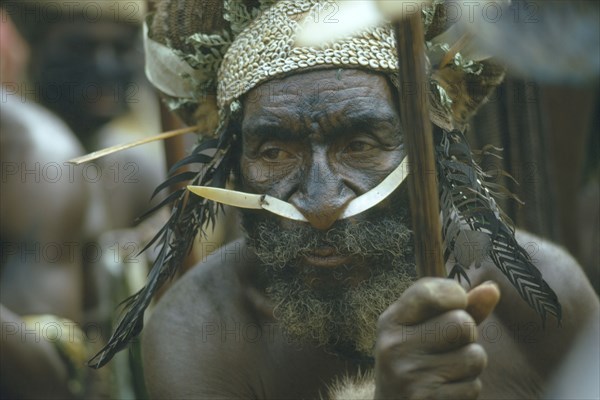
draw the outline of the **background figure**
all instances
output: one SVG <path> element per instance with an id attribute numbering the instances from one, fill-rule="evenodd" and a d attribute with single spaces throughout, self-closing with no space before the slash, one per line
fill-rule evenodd
<path id="1" fill-rule="evenodd" d="M 83 393 L 85 380 L 78 380 L 76 374 L 84 372 L 81 357 L 70 358 L 60 350 L 59 336 L 71 345 L 74 337 L 67 332 L 76 325 L 82 327 L 93 322 L 86 317 L 84 281 L 84 259 L 82 251 L 91 235 L 87 224 L 89 205 L 93 200 L 88 187 L 81 179 L 70 179 L 67 167 L 62 169 L 65 158 L 82 155 L 83 149 L 74 136 L 62 122 L 42 108 L 16 100 L 2 91 L 3 99 L 0 132 L 2 179 L 0 214 L 0 235 L 2 242 L 2 253 L 0 265 L 0 292 L 2 331 L 2 339 L 0 393 L 20 398 L 69 398 Z M 76 354 L 85 356 L 84 348 L 78 348 Z M 48 314 L 61 319 L 47 319 Z"/>
<path id="2" fill-rule="evenodd" d="M 156 96 L 143 75 L 143 55 L 141 43 L 141 25 L 147 4 L 139 0 L 100 1 L 2 0 L 2 5 L 30 44 L 31 62 L 16 69 L 27 74 L 7 79 L 5 83 L 6 91 L 21 102 L 37 102 L 51 110 L 68 125 L 88 152 L 141 139 L 162 131 L 160 106 Z M 83 272 L 87 318 L 102 322 L 102 334 L 108 334 L 119 302 L 139 289 L 145 279 L 148 264 L 153 261 L 152 252 L 137 255 L 162 224 L 160 213 L 148 223 L 138 224 L 137 218 L 160 200 L 162 195 L 150 203 L 151 192 L 165 179 L 165 151 L 160 141 L 107 156 L 77 168 L 91 192 L 88 224 L 92 229 L 93 244 L 84 255 L 86 266 Z M 114 364 L 112 392 L 116 398 L 136 398 L 143 392 L 129 363 L 128 354 L 122 353 Z M 200 259 L 221 244 L 223 233 L 218 233 L 194 251 L 194 256 Z M 79 153 L 61 158 L 61 163 Z"/>
<path id="3" fill-rule="evenodd" d="M 52 111 L 66 123 L 84 146 L 77 154 L 65 154 L 60 163 L 81 154 L 143 138 L 161 131 L 159 103 L 153 91 L 146 83 L 143 74 L 143 55 L 141 43 L 141 22 L 145 13 L 145 1 L 49 1 L 43 0 L 2 1 L 2 5 L 30 44 L 31 62 L 20 70 L 28 72 L 26 77 L 6 79 L 6 91 L 20 102 L 37 102 Z M 86 266 L 82 273 L 82 286 L 86 292 L 85 305 L 88 319 L 102 322 L 101 335 L 109 334 L 118 302 L 138 289 L 147 272 L 147 255 L 136 256 L 144 245 L 143 240 L 152 235 L 153 231 L 138 225 L 136 219 L 149 209 L 151 193 L 165 177 L 165 160 L 162 142 L 118 153 L 74 169 L 88 186 L 90 199 L 87 225 L 93 229 L 89 236 L 93 241 L 83 256 Z M 113 395 L 120 398 L 136 398 L 132 390 L 127 355 L 123 354 L 114 373 Z M 85 243 L 83 238 L 77 238 L 78 245 Z"/>
<path id="4" fill-rule="evenodd" d="M 140 0 L 122 1 L 83 1 L 79 2 L 40 0 L 20 1 L 4 1 L 4 5 L 31 46 L 31 61 L 29 65 L 28 82 L 9 86 L 10 90 L 19 91 L 24 97 L 32 98 L 54 112 L 65 121 L 84 145 L 87 152 L 140 139 L 161 132 L 158 100 L 143 78 L 143 54 L 140 37 L 142 20 L 145 13 L 145 2 Z M 123 228 L 133 226 L 136 218 L 149 208 L 149 197 L 153 190 L 165 178 L 165 165 L 162 143 L 153 143 L 142 148 L 119 153 L 97 161 L 98 171 L 89 178 L 104 187 L 99 192 L 104 196 L 109 210 L 106 223 L 108 229 Z"/>
<path id="5" fill-rule="evenodd" d="M 0 8 L 2 77 L 0 121 L 0 161 L 2 166 L 0 198 L 0 320 L 2 331 L 0 342 L 0 398 L 72 398 L 91 395 L 98 396 L 101 390 L 93 384 L 101 374 L 91 373 L 81 364 L 95 344 L 84 341 L 82 327 L 99 328 L 87 314 L 82 249 L 93 234 L 90 211 L 96 207 L 89 207 L 96 201 L 85 181 L 80 178 L 80 171 L 66 167 L 63 160 L 83 154 L 83 148 L 68 127 L 50 112 L 39 106 L 25 102 L 18 95 L 5 91 L 5 85 L 13 85 L 19 81 L 27 63 L 28 46 L 15 29 L 8 15 Z M 97 338 L 95 345 L 102 345 Z"/>

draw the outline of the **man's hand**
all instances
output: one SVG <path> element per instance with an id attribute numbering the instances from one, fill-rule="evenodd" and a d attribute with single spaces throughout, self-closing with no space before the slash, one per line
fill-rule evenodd
<path id="1" fill-rule="evenodd" d="M 473 289 L 468 293 L 455 281 L 438 278 L 423 278 L 406 290 L 404 294 L 381 315 L 378 324 L 378 334 L 375 352 L 376 364 L 376 399 L 390 398 L 427 399 L 476 399 L 481 389 L 480 375 L 487 363 L 487 357 L 483 348 L 475 342 L 477 338 L 476 326 L 492 312 L 500 297 L 499 288 L 493 283 L 485 283 Z"/>

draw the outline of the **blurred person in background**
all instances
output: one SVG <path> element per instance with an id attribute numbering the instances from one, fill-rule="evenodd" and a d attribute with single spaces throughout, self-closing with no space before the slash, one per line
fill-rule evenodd
<path id="1" fill-rule="evenodd" d="M 81 285 L 86 294 L 83 300 L 87 321 L 102 321 L 101 333 L 108 332 L 118 301 L 136 290 L 147 272 L 146 257 L 137 257 L 148 231 L 135 220 L 150 206 L 150 194 L 165 177 L 165 162 L 162 144 L 156 143 L 115 154 L 81 167 L 62 165 L 66 160 L 85 153 L 147 137 L 161 131 L 159 106 L 156 97 L 146 84 L 141 73 L 143 64 L 140 36 L 140 28 L 145 9 L 145 1 L 1 1 L 7 17 L 11 17 L 29 45 L 30 62 L 17 68 L 24 76 L 7 76 L 4 83 L 7 95 L 22 103 L 39 103 L 64 121 L 64 129 L 73 131 L 79 146 L 79 152 L 62 154 L 56 161 L 66 169 L 73 168 L 74 174 L 84 181 L 90 191 L 87 202 L 87 225 L 93 227 L 91 246 L 84 246 L 85 240 L 79 236 L 76 241 L 84 250 L 83 259 L 85 267 L 81 273 Z M 126 354 L 113 373 L 113 395 L 121 398 L 136 397 L 131 386 Z M 30 121 L 31 129 L 37 129 L 50 146 L 59 146 L 56 138 L 42 121 L 33 117 Z M 40 212 L 45 209 L 39 204 L 31 206 Z M 14 49 L 9 45 L 8 54 L 14 54 Z"/>
<path id="2" fill-rule="evenodd" d="M 65 168 L 64 160 L 81 154 L 85 151 L 75 136 L 61 120 L 41 106 L 21 101 L 18 95 L 9 92 L 5 86 L 19 82 L 28 60 L 29 49 L 27 43 L 22 39 L 5 11 L 1 8 L 0 43 L 1 77 L 0 159 L 2 167 L 0 198 L 0 320 L 2 332 L 0 339 L 0 398 L 77 398 L 99 394 L 99 387 L 91 383 L 102 374 L 89 373 L 83 364 L 94 343 L 86 341 L 81 326 L 96 327 L 86 314 L 86 294 L 84 288 L 84 260 L 82 248 L 94 234 L 92 213 L 103 209 L 91 206 L 95 201 L 90 187 L 78 174 L 79 170 Z"/>
<path id="3" fill-rule="evenodd" d="M 28 70 L 28 82 L 13 87 L 25 97 L 32 98 L 54 112 L 65 121 L 83 144 L 87 152 L 140 139 L 161 132 L 159 106 L 156 97 L 143 79 L 143 55 L 140 37 L 141 24 L 146 8 L 143 0 L 111 1 L 79 1 L 21 0 L 4 2 L 5 7 L 31 46 L 31 59 Z M 114 229 L 130 227 L 149 206 L 148 200 L 154 188 L 165 178 L 165 164 L 162 145 L 156 142 L 141 149 L 133 149 L 96 161 L 100 169 L 104 195 L 110 210 L 108 227 Z"/>

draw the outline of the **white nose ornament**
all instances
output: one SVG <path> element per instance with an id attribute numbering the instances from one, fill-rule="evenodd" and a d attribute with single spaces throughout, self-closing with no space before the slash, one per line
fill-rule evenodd
<path id="1" fill-rule="evenodd" d="M 239 208 L 256 209 L 263 209 L 279 216 L 296 221 L 308 222 L 304 215 L 292 204 L 265 194 L 261 195 L 248 193 L 226 189 L 203 186 L 193 186 L 191 185 L 186 188 L 193 193 L 206 199 Z M 349 202 L 344 210 L 340 215 L 338 219 L 345 219 L 359 214 L 375 206 L 385 199 L 395 191 L 406 178 L 408 174 L 408 158 L 406 157 L 379 185 L 353 200 Z"/>

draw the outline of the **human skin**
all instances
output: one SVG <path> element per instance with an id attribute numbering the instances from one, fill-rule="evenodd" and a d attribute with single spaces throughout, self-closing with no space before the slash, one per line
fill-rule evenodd
<path id="1" fill-rule="evenodd" d="M 575 261 L 562 250 L 538 238 L 519 232 L 516 239 L 528 249 L 534 249 L 533 260 L 556 293 L 563 307 L 562 327 L 551 317 L 543 329 L 540 317 L 523 301 L 508 281 L 489 260 L 484 260 L 480 269 L 467 271 L 474 289 L 468 290 L 454 281 L 432 277 L 417 281 L 383 312 L 376 327 L 375 362 L 375 398 L 539 398 L 547 381 L 571 346 L 581 324 L 598 317 L 599 301 Z M 284 334 L 273 314 L 273 307 L 256 277 L 262 265 L 243 240 L 226 246 L 181 279 L 161 300 L 143 334 L 143 353 L 146 381 L 152 398 L 318 398 L 338 379 L 372 367 L 365 359 L 335 353 L 308 343 L 291 342 Z M 327 230 L 335 221 L 346 203 L 378 184 L 402 160 L 403 153 L 392 89 L 383 76 L 357 71 L 318 70 L 271 81 L 252 90 L 243 101 L 244 113 L 241 129 L 240 189 L 251 192 L 268 194 L 293 203 L 316 229 Z M 337 268 L 345 262 L 327 249 L 318 249 L 314 257 L 305 257 L 304 262 L 314 267 Z M 296 222 L 281 220 L 281 226 L 291 228 Z"/>
<path id="2" fill-rule="evenodd" d="M 142 100 L 143 96 L 154 98 L 137 75 L 142 69 L 137 27 L 132 24 L 101 19 L 91 23 L 82 17 L 75 16 L 67 21 L 52 22 L 39 30 L 45 32 L 32 48 L 32 61 L 29 69 L 40 103 L 54 112 L 67 123 L 88 152 L 141 139 L 160 130 L 159 121 L 151 116 L 133 114 L 132 110 L 139 102 L 147 105 L 143 112 L 155 112 L 152 100 Z M 102 181 L 97 186 L 103 186 L 99 195 L 103 197 L 107 208 L 105 228 L 113 230 L 130 228 L 136 224 L 136 219 L 151 207 L 148 199 L 154 190 L 165 178 L 165 167 L 162 161 L 162 147 L 152 144 L 147 147 L 129 149 L 95 161 L 104 172 Z"/>
<path id="3" fill-rule="evenodd" d="M 68 369 L 50 338 L 44 332 L 45 325 L 25 323 L 20 316 L 47 314 L 58 316 L 82 324 L 84 316 L 83 263 L 81 248 L 87 235 L 84 221 L 90 200 L 88 189 L 80 179 L 70 179 L 67 168 L 57 169 L 67 159 L 81 154 L 83 150 L 72 134 L 49 112 L 2 92 L 4 100 L 2 107 L 2 122 L 0 126 L 0 158 L 3 170 L 0 198 L 0 236 L 2 240 L 2 255 L 0 263 L 0 322 L 2 329 L 0 360 L 2 372 L 0 376 L 0 395 L 12 398 L 72 398 L 68 385 Z M 45 167 L 48 174 L 41 173 Z"/>

